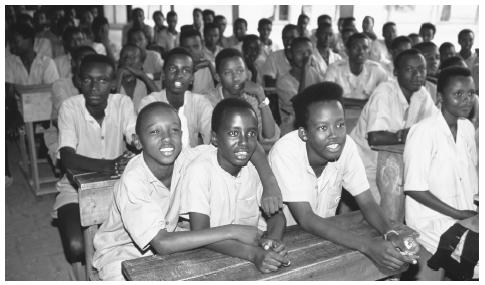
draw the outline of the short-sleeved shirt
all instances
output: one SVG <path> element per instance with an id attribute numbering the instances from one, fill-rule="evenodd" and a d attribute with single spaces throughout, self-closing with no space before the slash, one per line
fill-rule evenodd
<path id="1" fill-rule="evenodd" d="M 105 111 L 105 116 L 101 126 L 91 115 L 86 108 L 83 94 L 68 98 L 63 102 L 59 111 L 58 121 L 59 137 L 59 150 L 64 147 L 69 147 L 74 149 L 76 154 L 96 159 L 114 159 L 121 155 L 125 149 L 125 145 L 124 136 L 129 144 L 135 131 L 136 115 L 134 111 L 133 104 L 128 96 L 120 94 L 109 94 L 108 101 Z M 76 191 L 70 184 L 66 176 L 65 176 L 55 185 L 59 193 L 54 204 L 54 218 L 58 208 L 69 203 L 78 203 L 78 196 Z"/>
<path id="2" fill-rule="evenodd" d="M 152 255 L 155 253 L 150 246 L 151 240 L 163 229 L 169 232 L 177 231 L 180 203 L 180 194 L 177 187 L 180 182 L 181 172 L 185 167 L 191 150 L 183 150 L 175 160 L 170 189 L 169 189 L 159 180 L 155 176 L 148 167 L 143 157 L 143 153 L 136 156 L 129 161 L 120 179 L 114 186 L 113 199 L 107 218 L 99 229 L 94 238 L 95 253 L 93 257 L 93 266 L 99 270 L 100 278 L 104 280 L 109 279 L 118 279 L 122 280 L 121 261 Z"/>
<path id="3" fill-rule="evenodd" d="M 356 75 L 351 72 L 348 60 L 342 60 L 332 64 L 329 66 L 325 75 L 325 81 L 329 81 L 337 83 L 342 87 L 344 92 L 343 97 L 347 98 L 362 99 L 368 99 L 370 95 L 379 84 L 388 80 L 388 76 L 385 70 L 376 62 L 368 60 L 364 63 L 363 69 L 359 75 Z"/>
<path id="4" fill-rule="evenodd" d="M 437 99 L 437 85 L 434 83 L 430 81 L 426 80 L 425 87 L 428 92 L 435 103 L 436 105 Z"/>
<path id="5" fill-rule="evenodd" d="M 370 49 L 370 59 L 377 62 L 392 61 L 392 56 L 387 47 L 384 39 L 378 39 L 373 41 L 372 41 Z"/>
<path id="6" fill-rule="evenodd" d="M 285 54 L 284 48 L 276 51 L 272 53 L 267 57 L 262 69 L 262 76 L 266 75 L 272 78 L 276 79 L 280 76 L 284 74 L 288 73 L 291 68 L 290 63 Z"/>
<path id="7" fill-rule="evenodd" d="M 259 208 L 261 200 L 262 190 L 262 185 L 258 174 L 251 162 L 241 168 L 237 175 L 233 176 L 221 168 L 217 160 L 217 148 L 211 146 L 210 150 L 194 159 L 188 166 L 183 175 L 179 184 L 181 188 L 181 214 L 195 212 L 209 216 L 210 220 L 210 227 L 213 227 L 230 224 L 240 224 L 258 227 L 265 231 L 265 228 Z"/>
<path id="8" fill-rule="evenodd" d="M 21 57 L 11 54 L 6 56 L 5 65 L 5 82 L 14 84 L 23 85 L 50 84 L 59 78 L 59 75 L 55 63 L 51 58 L 43 55 L 37 54 L 32 63 L 29 71 L 27 71 L 20 58 Z"/>
<path id="9" fill-rule="evenodd" d="M 178 112 L 182 125 L 182 138 L 183 146 L 196 147 L 199 143 L 198 137 L 200 133 L 204 144 L 209 144 L 211 137 L 211 122 L 213 107 L 207 97 L 207 96 L 194 93 L 187 90 L 184 95 L 184 105 L 180 108 Z M 166 94 L 166 88 L 159 92 L 153 92 L 141 100 L 138 112 L 140 112 L 143 107 L 153 102 L 162 102 L 169 103 Z"/>
<path id="10" fill-rule="evenodd" d="M 70 54 L 64 54 L 55 58 L 54 61 L 56 65 L 58 73 L 60 78 L 71 78 L 72 74 L 72 70 L 71 62 L 72 58 Z"/>
<path id="11" fill-rule="evenodd" d="M 458 119 L 457 126 L 456 143 L 453 137 L 449 127 L 441 113 L 438 113 L 413 126 L 408 134 L 404 152 L 404 191 L 429 191 L 441 201 L 458 210 L 478 210 L 473 203 L 473 196 L 478 193 L 478 156 L 475 141 L 475 131 L 472 123 L 465 119 Z M 406 194 L 405 207 L 405 213 L 406 223 L 420 234 L 418 240 L 431 254 L 436 251 L 441 235 L 458 220 L 442 214 L 418 202 Z"/>
<path id="12" fill-rule="evenodd" d="M 61 77 L 54 82 L 52 86 L 52 101 L 53 105 L 52 114 L 52 118 L 57 118 L 59 110 L 64 100 L 68 98 L 80 94 L 79 90 L 74 86 L 73 80 L 71 77 L 67 78 L 63 78 Z"/>
<path id="13" fill-rule="evenodd" d="M 219 46 L 216 46 L 216 49 L 214 53 L 205 46 L 203 46 L 202 51 L 204 57 L 211 61 L 212 64 L 215 65 L 215 59 L 217 55 L 223 48 Z"/>
<path id="14" fill-rule="evenodd" d="M 473 70 L 475 64 L 477 60 L 478 55 L 474 52 L 473 52 L 470 57 L 466 58 L 468 59 L 463 59 L 467 65 L 470 70 Z M 458 55 L 459 56 L 460 56 L 459 52 Z"/>
<path id="15" fill-rule="evenodd" d="M 135 89 L 134 87 L 133 93 L 133 97 L 131 98 L 134 106 L 134 110 L 138 110 L 140 103 L 143 98 L 147 96 L 148 92 L 145 83 L 141 80 L 137 78 L 136 77 Z M 121 84 L 120 93 L 121 94 L 127 95 L 125 90 L 123 86 Z"/>
<path id="16" fill-rule="evenodd" d="M 143 64 L 143 70 L 145 73 L 149 73 L 154 74 L 162 72 L 164 62 L 159 53 L 155 51 L 151 50 L 146 50 L 146 58 Z"/>
<path id="17" fill-rule="evenodd" d="M 214 80 L 211 72 L 209 68 L 205 67 L 196 71 L 194 74 L 194 78 L 192 91 L 195 93 L 202 94 L 208 94 L 209 91 L 215 87 L 214 82 Z"/>
<path id="18" fill-rule="evenodd" d="M 396 132 L 401 129 L 408 128 L 419 121 L 432 115 L 438 111 L 429 93 L 422 87 L 411 96 L 410 103 L 408 103 L 397 81 L 398 80 L 390 80 L 378 86 L 374 91 L 369 100 L 363 108 L 356 125 L 350 134 L 356 143 L 367 171 L 375 170 L 377 166 L 377 152 L 371 149 L 367 141 L 367 132 L 380 131 Z"/>
<path id="19" fill-rule="evenodd" d="M 273 42 L 269 45 L 262 44 L 261 47 L 261 52 L 264 57 L 265 58 L 266 58 L 272 53 L 278 50 L 279 50 L 279 46 L 274 42 Z"/>
<path id="20" fill-rule="evenodd" d="M 35 37 L 34 42 L 34 51 L 39 54 L 51 58 L 53 58 L 53 54 L 51 41 L 49 39 L 45 38 L 43 38 Z"/>
<path id="21" fill-rule="evenodd" d="M 342 60 L 342 58 L 339 54 L 335 53 L 331 50 L 329 50 L 329 52 L 328 65 L 318 50 L 318 49 L 316 46 L 313 51 L 313 54 L 316 61 L 319 66 L 321 71 L 324 73 L 326 72 L 329 66 L 330 65 L 337 61 Z"/>
<path id="22" fill-rule="evenodd" d="M 159 29 L 161 28 L 154 27 L 154 34 L 153 43 L 164 48 L 165 51 L 168 51 L 174 48 L 176 43 L 175 41 L 176 37 L 177 36 L 170 33 L 169 33 L 167 28 Z"/>
<path id="23" fill-rule="evenodd" d="M 315 173 L 310 165 L 305 142 L 300 139 L 297 129 L 282 137 L 273 147 L 268 155 L 269 162 L 281 190 L 282 196 L 284 202 L 308 202 L 315 214 L 323 218 L 334 216 L 341 196 L 342 186 L 354 196 L 356 196 L 369 189 L 369 186 L 363 164 L 359 156 L 354 142 L 350 136 L 346 135 L 346 141 L 341 154 L 338 160 L 334 162 L 328 162 L 320 177 L 316 177 Z M 285 214 L 288 226 L 296 223 L 290 212 L 286 210 Z"/>

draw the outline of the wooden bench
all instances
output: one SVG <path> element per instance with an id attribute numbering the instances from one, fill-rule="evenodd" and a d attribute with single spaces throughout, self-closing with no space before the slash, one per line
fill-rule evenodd
<path id="1" fill-rule="evenodd" d="M 122 262 L 122 271 L 127 280 L 144 281 L 163 280 L 167 281 L 180 280 L 236 280 L 240 281 L 259 280 L 376 280 L 400 273 L 396 271 L 390 271 L 378 268 L 370 259 L 360 252 L 333 243 L 303 231 L 299 226 L 293 226 L 286 229 L 284 240 L 289 250 L 288 254 L 292 265 L 288 267 L 283 267 L 277 272 L 266 274 L 260 273 L 253 264 L 245 260 L 232 257 L 204 248 L 162 256 L 157 255 L 130 260 Z M 327 219 L 341 228 L 359 235 L 368 237 L 383 238 L 365 222 L 360 211 L 357 211 L 329 218 Z"/>
<path id="2" fill-rule="evenodd" d="M 404 203 L 405 197 L 403 189 L 404 181 L 403 182 L 404 171 L 403 156 L 404 144 L 399 144 L 397 145 L 391 145 L 371 146 L 372 149 L 378 151 L 377 168 L 377 173 L 376 182 L 380 192 L 381 198 L 380 204 L 385 216 L 394 221 L 400 223 L 404 222 Z"/>

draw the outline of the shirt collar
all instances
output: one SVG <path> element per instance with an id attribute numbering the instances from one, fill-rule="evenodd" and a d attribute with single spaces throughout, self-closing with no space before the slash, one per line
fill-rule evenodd
<path id="1" fill-rule="evenodd" d="M 87 121 L 90 121 L 95 120 L 91 115 L 87 109 L 85 103 L 86 105 L 85 99 L 83 94 L 80 94 L 81 97 L 82 95 L 82 105 L 84 116 Z M 108 118 L 110 113 L 111 103 L 112 98 L 113 94 L 110 93 L 107 100 L 107 104 L 105 110 L 105 115 L 104 119 Z"/>

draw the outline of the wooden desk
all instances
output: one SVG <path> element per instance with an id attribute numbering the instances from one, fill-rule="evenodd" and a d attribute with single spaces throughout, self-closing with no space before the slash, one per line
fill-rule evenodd
<path id="1" fill-rule="evenodd" d="M 383 210 L 384 214 L 392 220 L 401 223 L 404 221 L 404 201 L 405 197 L 403 189 L 404 182 L 403 179 L 404 171 L 403 158 L 404 144 L 397 145 L 392 145 L 372 146 L 371 149 L 378 151 L 377 168 L 377 173 L 376 182 L 380 192 L 381 198 L 380 204 Z"/>
<path id="2" fill-rule="evenodd" d="M 288 256 L 292 264 L 288 267 L 283 267 L 277 272 L 266 274 L 260 273 L 253 264 L 245 260 L 227 256 L 205 248 L 163 256 L 155 255 L 122 262 L 122 271 L 128 280 L 144 281 L 149 280 L 246 280 L 376 280 L 399 273 L 380 269 L 369 259 L 361 253 L 333 243 L 303 231 L 299 226 L 288 227 L 283 239 L 289 250 Z M 377 238 L 382 238 L 364 221 L 360 211 L 357 211 L 329 218 L 328 219 L 343 229 L 347 230 L 362 236 L 373 236 Z"/>

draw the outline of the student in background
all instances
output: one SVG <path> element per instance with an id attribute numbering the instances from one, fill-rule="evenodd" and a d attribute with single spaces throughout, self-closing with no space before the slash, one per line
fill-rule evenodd
<path id="1" fill-rule="evenodd" d="M 54 59 L 57 69 L 61 78 L 68 78 L 72 77 L 71 69 L 71 61 L 72 59 L 71 52 L 75 49 L 83 45 L 87 44 L 86 38 L 82 31 L 78 28 L 74 27 L 69 27 L 63 32 L 62 36 L 62 40 L 64 48 L 65 54 L 59 56 Z"/>
<path id="2" fill-rule="evenodd" d="M 329 23 L 323 23 L 317 28 L 316 35 L 317 40 L 316 45 L 313 51 L 314 57 L 317 63 L 320 67 L 320 70 L 324 73 L 326 72 L 329 65 L 333 64 L 333 63 L 342 59 L 339 54 L 333 52 L 331 48 L 335 40 L 335 38 L 332 27 Z"/>
<path id="3" fill-rule="evenodd" d="M 205 58 L 209 59 L 214 66 L 215 64 L 215 58 L 218 53 L 222 50 L 222 47 L 218 45 L 220 38 L 220 31 L 218 26 L 214 23 L 209 23 L 206 25 L 204 25 L 204 45 L 202 48 L 203 53 L 204 57 Z"/>
<path id="4" fill-rule="evenodd" d="M 447 59 L 451 57 L 453 57 L 457 55 L 454 45 L 450 42 L 445 42 L 441 44 L 439 48 L 440 60 L 440 65 Z"/>
<path id="5" fill-rule="evenodd" d="M 477 54 L 472 52 L 472 48 L 474 43 L 474 34 L 472 30 L 468 29 L 464 29 L 459 32 L 458 37 L 458 42 L 461 48 L 459 52 L 459 55 L 464 59 L 468 66 L 470 70 L 473 70 L 476 59 L 478 56 Z"/>
<path id="6" fill-rule="evenodd" d="M 158 10 L 153 13 L 152 18 L 155 24 L 154 27 L 154 34 L 153 41 L 152 43 L 163 48 L 164 54 L 173 48 L 174 48 L 173 42 L 169 36 L 168 33 L 168 27 L 164 25 L 165 18 L 164 17 L 163 13 L 159 10 Z"/>
<path id="7" fill-rule="evenodd" d="M 425 42 L 417 44 L 414 48 L 422 52 L 426 60 L 426 67 L 427 75 L 426 79 L 425 86 L 428 91 L 436 104 L 437 100 L 437 94 L 436 85 L 440 62 L 440 57 L 439 53 L 438 48 L 433 42 Z"/>
<path id="8" fill-rule="evenodd" d="M 215 13 L 214 11 L 209 9 L 204 9 L 202 13 L 204 26 L 210 23 L 214 23 Z"/>
<path id="9" fill-rule="evenodd" d="M 412 48 L 412 44 L 410 39 L 408 38 L 410 37 L 403 36 L 399 36 L 394 39 L 393 40 L 391 44 L 391 53 L 393 61 L 392 62 L 381 62 L 382 67 L 385 69 L 388 74 L 388 78 L 390 79 L 394 79 L 394 64 L 393 62 L 396 58 L 398 54 L 404 51 Z"/>
<path id="10" fill-rule="evenodd" d="M 48 39 L 36 34 L 35 38 L 34 39 L 34 51 L 39 54 L 44 55 L 48 57 L 53 58 L 53 52 L 51 43 Z M 32 27 L 34 27 L 34 23 L 33 18 L 28 14 L 22 13 L 17 15 L 17 19 L 16 23 L 19 24 L 26 24 Z"/>
<path id="11" fill-rule="evenodd" d="M 116 45 L 110 41 L 109 37 L 109 33 L 110 27 L 107 18 L 100 16 L 94 19 L 91 26 L 94 38 L 92 45 L 95 50 L 98 54 L 106 55 L 115 61 L 119 60 L 119 50 L 117 50 Z"/>
<path id="12" fill-rule="evenodd" d="M 362 32 L 368 36 L 372 41 L 374 41 L 378 38 L 377 37 L 374 31 L 374 18 L 371 16 L 365 16 L 362 22 Z"/>
<path id="13" fill-rule="evenodd" d="M 153 30 L 150 26 L 145 24 L 144 21 L 145 17 L 144 15 L 144 11 L 140 8 L 136 8 L 131 11 L 131 18 L 130 22 L 123 27 L 122 34 L 122 45 L 126 44 L 129 40 L 129 38 L 128 34 L 131 28 L 132 29 L 142 30 L 145 36 L 147 43 L 151 43 L 153 36 Z"/>
<path id="14" fill-rule="evenodd" d="M 310 19 L 308 16 L 302 13 L 302 14 L 299 15 L 297 22 L 299 37 L 305 37 L 310 38 L 311 36 L 311 34 L 309 30 L 307 29 Z"/>
<path id="15" fill-rule="evenodd" d="M 414 46 L 419 43 L 423 42 L 423 40 L 421 36 L 420 36 L 416 33 L 411 33 L 407 36 L 411 39 L 412 45 L 413 46 Z"/>
<path id="16" fill-rule="evenodd" d="M 475 97 L 475 86 L 470 72 L 467 68 L 459 67 L 451 67 L 441 71 L 438 80 L 438 93 L 441 99 L 441 111 L 413 126 L 407 137 L 404 153 L 404 190 L 406 194 L 405 207 L 406 223 L 420 234 L 418 241 L 421 245 L 419 268 L 417 280 L 443 280 L 444 274 L 443 270 L 430 269 L 431 265 L 428 261 L 438 251 L 442 251 L 440 239 L 443 233 L 455 224 L 470 217 L 476 216 L 478 221 L 478 208 L 473 204 L 474 195 L 478 193 L 478 156 L 475 141 L 475 131 L 473 126 L 466 118 L 473 107 L 473 101 Z M 455 272 L 462 270 L 462 266 L 444 267 Z M 472 247 L 474 252 L 478 252 L 478 239 L 476 244 L 464 244 Z M 462 255 L 461 264 L 464 264 Z M 475 264 L 472 264 L 471 273 Z"/>
<path id="17" fill-rule="evenodd" d="M 181 177 L 180 172 L 185 169 L 194 154 L 188 149 L 182 151 L 180 120 L 175 109 L 166 103 L 156 102 L 149 105 L 141 111 L 137 119 L 136 130 L 136 138 L 144 151 L 131 159 L 114 189 L 113 202 L 106 220 L 95 235 L 94 241 L 95 253 L 93 257 L 93 266 L 98 269 L 100 280 L 124 280 L 121 270 L 122 261 L 155 254 L 166 255 L 171 253 L 193 249 L 209 244 L 226 240 L 236 240 L 242 243 L 256 245 L 261 235 L 260 231 L 253 227 L 240 225 L 227 225 L 199 231 L 182 231 L 178 224 L 180 201 L 180 194 L 179 187 Z"/>
<path id="18" fill-rule="evenodd" d="M 374 90 L 362 111 L 355 127 L 350 134 L 355 143 L 364 164 L 371 191 L 376 201 L 380 203 L 380 193 L 376 183 L 377 163 L 377 151 L 372 150 L 370 146 L 379 145 L 404 144 L 410 127 L 414 124 L 432 115 L 438 111 L 429 93 L 424 87 L 426 76 L 426 62 L 421 52 L 415 49 L 410 49 L 399 53 L 394 61 L 394 74 L 397 80 L 390 80 L 381 84 Z"/>
<path id="19" fill-rule="evenodd" d="M 353 33 L 357 33 L 357 31 L 355 23 L 355 18 L 353 17 L 347 17 L 342 20 L 341 28 L 339 28 L 339 35 L 336 40 L 334 50 L 340 54 L 345 58 L 346 44 L 348 39 Z"/>
<path id="20" fill-rule="evenodd" d="M 136 45 L 140 48 L 145 55 L 145 59 L 143 62 L 143 71 L 150 74 L 154 80 L 158 80 L 161 76 L 161 74 L 163 67 L 163 60 L 158 52 L 151 50 L 146 49 L 148 42 L 144 32 L 140 29 L 133 28 L 128 31 L 128 43 Z"/>
<path id="21" fill-rule="evenodd" d="M 225 31 L 227 26 L 227 19 L 222 15 L 216 15 L 214 19 L 214 23 L 219 27 L 220 40 L 218 44 L 219 45 L 224 48 L 226 48 L 230 47 L 230 37 L 225 37 L 224 34 Z"/>
<path id="22" fill-rule="evenodd" d="M 340 44 L 344 42 L 347 43 L 348 39 L 354 34 L 358 32 L 353 28 L 344 28 L 340 31 L 339 36 L 341 40 L 339 40 L 340 42 L 338 45 L 339 48 L 333 48 L 333 51 L 337 51 L 335 52 L 344 60 L 348 60 L 347 48 L 346 50 L 345 46 L 346 45 Z"/>
<path id="23" fill-rule="evenodd" d="M 259 37 L 255 35 L 246 35 L 244 38 L 242 48 L 242 52 L 244 59 L 244 61 L 250 74 L 248 76 L 249 80 L 262 86 L 262 67 L 265 61 L 265 57 L 262 54 L 262 45 Z"/>
<path id="24" fill-rule="evenodd" d="M 406 262 L 411 262 L 411 257 L 401 255 L 395 247 L 404 248 L 402 238 L 384 215 L 370 192 L 363 165 L 353 140 L 346 133 L 343 105 L 342 100 L 343 90 L 338 84 L 331 82 L 323 82 L 308 87 L 295 97 L 294 102 L 296 118 L 295 126 L 299 128 L 281 138 L 270 151 L 269 158 L 271 166 L 281 187 L 284 201 L 290 211 L 284 211 L 289 225 L 299 224 L 305 231 L 350 248 L 359 250 L 380 266 L 395 270 L 404 266 Z M 354 196 L 367 222 L 380 233 L 384 235 L 384 239 L 369 238 L 345 232 L 325 218 L 335 216 L 343 187 Z"/>
<path id="25" fill-rule="evenodd" d="M 79 25 L 78 26 L 81 31 L 86 35 L 86 38 L 89 43 L 93 43 L 92 42 L 94 38 L 91 26 L 94 19 L 94 17 L 92 13 L 89 9 L 84 9 L 81 14 L 80 19 Z"/>
<path id="26" fill-rule="evenodd" d="M 321 26 L 322 26 L 323 23 L 326 23 L 332 25 L 332 19 L 329 15 L 325 14 L 321 15 L 317 18 L 317 28 Z M 315 46 L 317 41 L 316 36 L 316 30 L 318 29 L 314 29 L 311 31 L 311 35 L 310 38 L 312 42 L 314 45 Z M 333 49 L 335 53 L 336 52 L 335 48 L 337 37 L 341 36 L 340 35 L 340 28 L 339 26 L 338 33 L 339 34 L 336 34 L 334 42 L 332 47 L 332 51 Z"/>
<path id="27" fill-rule="evenodd" d="M 272 21 L 266 18 L 263 18 L 259 20 L 258 25 L 258 30 L 260 41 L 261 41 L 262 53 L 263 58 L 265 59 L 273 52 L 279 49 L 279 48 L 276 43 L 275 45 L 273 42 L 270 38 L 270 36 L 272 29 Z"/>
<path id="28" fill-rule="evenodd" d="M 266 224 L 259 209 L 261 203 L 262 187 L 261 180 L 250 160 L 257 147 L 258 127 L 258 119 L 251 105 L 242 99 L 231 98 L 223 100 L 216 105 L 212 117 L 212 142 L 215 146 L 193 160 L 184 172 L 179 185 L 181 194 L 181 214 L 188 213 L 190 218 L 190 227 L 192 231 L 205 230 L 216 227 L 233 224 L 247 225 L 265 231 L 258 245 L 250 244 L 235 240 L 220 241 L 206 245 L 206 247 L 218 252 L 250 261 L 263 273 L 275 272 L 284 264 L 288 264 L 286 247 L 282 241 L 286 220 L 281 211 L 273 215 L 265 217 Z M 263 244 L 271 244 L 269 251 L 263 248 Z"/>
<path id="29" fill-rule="evenodd" d="M 203 32 L 203 14 L 201 9 L 199 8 L 194 8 L 193 11 L 192 15 L 193 17 L 193 21 L 192 28 L 197 31 L 198 31 L 202 38 Z"/>
<path id="30" fill-rule="evenodd" d="M 169 11 L 167 14 L 167 23 L 168 27 L 167 34 L 170 40 L 172 48 L 173 47 L 177 47 L 179 44 L 179 34 L 177 30 L 176 31 L 176 26 L 178 21 L 178 17 L 176 12 L 174 11 Z"/>
<path id="31" fill-rule="evenodd" d="M 397 35 L 397 30 L 395 22 L 386 22 L 383 26 L 382 31 L 382 35 L 384 39 L 378 39 L 372 42 L 372 45 L 370 49 L 370 59 L 374 61 L 380 62 L 385 61 L 391 61 L 392 57 L 390 53 L 390 46 L 393 40 Z"/>
<path id="32" fill-rule="evenodd" d="M 242 41 L 247 31 L 247 25 L 248 25 L 246 20 L 242 18 L 238 18 L 234 21 L 233 28 L 233 34 L 230 38 L 227 47 L 238 49 L 240 52 L 241 50 Z"/>
<path id="33" fill-rule="evenodd" d="M 425 42 L 432 42 L 435 36 L 436 32 L 436 28 L 434 24 L 427 22 L 429 23 L 423 23 L 420 27 L 419 32 L 419 36 L 422 37 L 424 43 Z"/>

